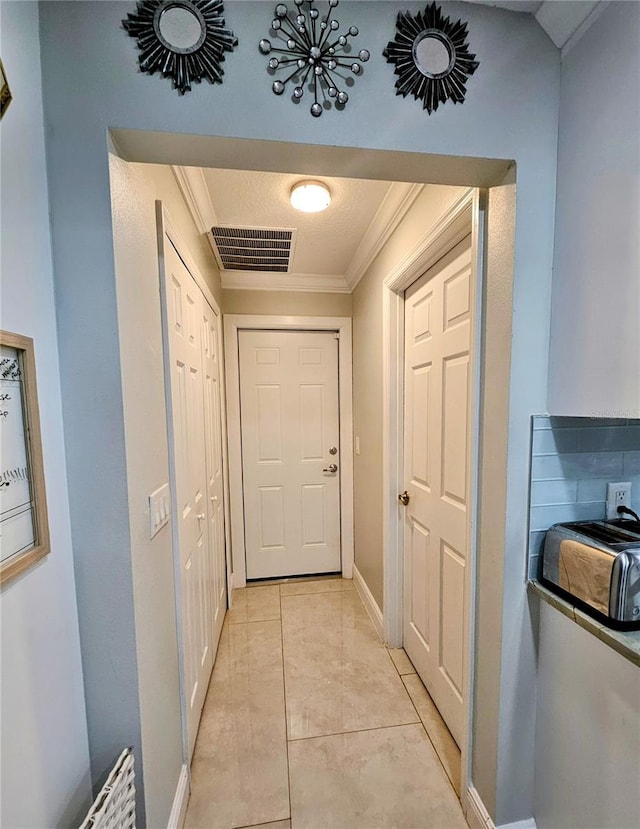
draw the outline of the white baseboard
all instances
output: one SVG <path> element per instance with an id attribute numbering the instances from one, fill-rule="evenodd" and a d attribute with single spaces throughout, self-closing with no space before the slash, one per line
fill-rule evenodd
<path id="1" fill-rule="evenodd" d="M 182 766 L 179 778 L 167 829 L 182 829 L 184 824 L 189 797 L 189 781 L 187 765 Z"/>
<path id="2" fill-rule="evenodd" d="M 462 803 L 465 816 L 469 825 L 470 829 L 537 829 L 536 820 L 532 817 L 525 820 L 500 825 L 496 827 L 481 798 L 474 786 L 470 786 L 467 790 Z"/>
<path id="3" fill-rule="evenodd" d="M 353 566 L 353 579 L 354 585 L 371 619 L 375 629 L 382 641 L 384 641 L 384 633 L 383 614 L 367 585 L 355 564 Z"/>
<path id="4" fill-rule="evenodd" d="M 474 786 L 470 786 L 466 791 L 462 799 L 463 810 L 470 829 L 495 829 L 495 826 L 479 794 Z"/>

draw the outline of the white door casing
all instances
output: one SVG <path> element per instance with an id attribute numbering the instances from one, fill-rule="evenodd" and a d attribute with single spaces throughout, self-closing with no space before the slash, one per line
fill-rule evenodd
<path id="1" fill-rule="evenodd" d="M 465 621 L 465 591 L 469 541 L 469 503 L 471 472 L 471 427 L 472 371 L 471 360 L 472 324 L 472 272 L 471 239 L 469 235 L 405 292 L 405 479 L 410 500 L 406 508 L 405 531 L 405 589 L 404 646 L 458 744 L 462 745 L 464 726 Z"/>
<path id="2" fill-rule="evenodd" d="M 383 484 L 385 495 L 383 509 L 384 638 L 393 648 L 403 645 L 404 533 L 405 508 L 398 502 L 398 495 L 404 488 L 404 291 L 471 231 L 473 268 L 473 326 L 472 349 L 474 354 L 472 415 L 471 419 L 473 438 L 470 514 L 469 556 L 466 568 L 465 685 L 463 696 L 465 705 L 465 729 L 461 751 L 461 784 L 463 804 L 472 802 L 473 787 L 471 770 L 474 736 L 474 671 L 475 612 L 477 583 L 478 501 L 480 442 L 481 377 L 484 360 L 483 347 L 484 325 L 483 292 L 487 222 L 487 191 L 473 188 L 464 192 L 424 234 L 385 278 L 382 290 L 383 327 Z"/>
<path id="3" fill-rule="evenodd" d="M 239 353 L 246 562 L 247 579 L 252 579 L 340 571 L 340 454 L 337 335 L 330 332 L 262 331 L 239 331 Z"/>

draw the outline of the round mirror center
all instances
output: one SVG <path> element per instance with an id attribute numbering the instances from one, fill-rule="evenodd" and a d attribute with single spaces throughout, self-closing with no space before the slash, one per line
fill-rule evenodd
<path id="1" fill-rule="evenodd" d="M 444 75 L 449 71 L 452 58 L 450 51 L 446 44 L 441 38 L 431 34 L 426 34 L 415 42 L 413 49 L 414 61 L 417 68 L 422 74 L 428 77 L 438 77 Z"/>
<path id="2" fill-rule="evenodd" d="M 189 50 L 195 47 L 200 39 L 202 33 L 201 24 L 197 16 L 190 10 L 182 6 L 173 6 L 164 10 L 160 16 L 159 23 L 160 32 L 165 41 L 173 48 L 181 50 Z"/>

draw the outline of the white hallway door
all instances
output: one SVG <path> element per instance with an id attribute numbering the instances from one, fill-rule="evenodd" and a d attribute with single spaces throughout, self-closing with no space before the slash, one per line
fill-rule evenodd
<path id="1" fill-rule="evenodd" d="M 271 331 L 240 330 L 239 337 L 240 394 L 246 561 L 247 579 L 338 572 L 341 568 L 339 414 L 338 381 L 338 339 L 334 332 Z"/>
<path id="2" fill-rule="evenodd" d="M 471 393 L 471 300 L 472 294 L 471 237 L 466 238 L 421 277 L 405 292 L 405 479 L 410 500 L 406 509 L 405 533 L 404 646 L 458 745 L 462 745 L 464 718 L 463 693 L 466 613 L 465 587 L 469 542 L 469 514 L 471 447 L 470 399 Z"/>
<path id="3" fill-rule="evenodd" d="M 171 404 L 171 449 L 175 476 L 175 499 L 178 543 L 184 686 L 187 715 L 188 747 L 192 753 L 226 607 L 225 554 L 222 502 L 221 440 L 218 333 L 216 316 L 169 239 L 165 235 L 164 254 L 165 303 Z"/>

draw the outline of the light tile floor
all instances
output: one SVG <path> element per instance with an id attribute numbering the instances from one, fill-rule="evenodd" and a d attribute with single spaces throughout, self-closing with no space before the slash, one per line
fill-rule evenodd
<path id="1" fill-rule="evenodd" d="M 333 579 L 251 587 L 234 592 L 234 606 L 227 616 L 203 713 L 192 765 L 192 790 L 185 829 L 234 829 L 259 826 L 263 829 L 463 829 L 467 826 L 457 796 L 461 755 L 403 649 L 389 650 L 380 641 L 350 580 Z"/>

